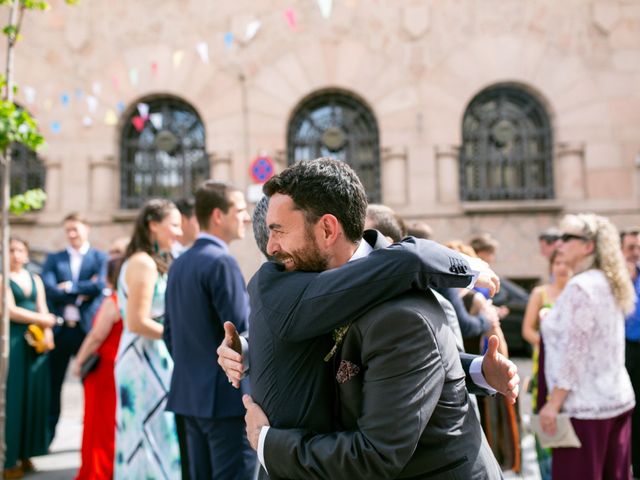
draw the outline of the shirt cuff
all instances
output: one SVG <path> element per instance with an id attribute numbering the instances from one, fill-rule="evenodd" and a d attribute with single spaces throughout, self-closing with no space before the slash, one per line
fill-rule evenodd
<path id="1" fill-rule="evenodd" d="M 246 338 L 242 336 L 239 336 L 242 350 L 243 368 L 243 378 L 245 377 L 248 372 L 250 366 L 249 361 L 248 348 L 249 350 L 248 342 Z"/>
<path id="2" fill-rule="evenodd" d="M 493 395 L 497 393 L 497 391 L 487 383 L 483 375 L 482 370 L 482 362 L 485 356 L 475 358 L 471 363 L 469 370 L 470 375 L 473 381 L 477 386 L 487 390 L 489 394 Z"/>
<path id="3" fill-rule="evenodd" d="M 270 427 L 268 426 L 262 426 L 259 436 L 258 447 L 257 453 L 259 462 L 266 472 L 267 470 L 264 458 L 264 445 L 268 431 Z"/>
<path id="4" fill-rule="evenodd" d="M 470 272 L 472 276 L 471 280 L 469 284 L 466 288 L 468 289 L 472 289 L 474 288 L 478 278 L 479 278 L 480 272 L 476 270 L 472 269 L 470 269 Z"/>

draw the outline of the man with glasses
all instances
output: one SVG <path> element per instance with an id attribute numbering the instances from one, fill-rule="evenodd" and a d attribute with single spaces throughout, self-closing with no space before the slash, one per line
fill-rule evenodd
<path id="1" fill-rule="evenodd" d="M 626 367 L 632 383 L 636 399 L 640 398 L 640 274 L 640 228 L 621 230 L 621 242 L 622 252 L 627 262 L 638 300 L 635 310 L 626 318 L 625 327 L 626 344 L 625 348 L 626 356 Z M 632 417 L 632 464 L 634 477 L 640 477 L 640 410 L 637 406 Z"/>

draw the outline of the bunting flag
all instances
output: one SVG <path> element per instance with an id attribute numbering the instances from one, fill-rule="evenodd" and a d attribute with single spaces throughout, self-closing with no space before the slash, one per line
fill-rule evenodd
<path id="1" fill-rule="evenodd" d="M 70 97 L 68 93 L 64 92 L 63 92 L 60 97 L 61 104 L 65 107 L 66 107 L 69 105 L 70 101 Z"/>
<path id="2" fill-rule="evenodd" d="M 143 118 L 148 118 L 149 110 L 149 105 L 145 103 L 142 102 L 137 104 L 137 109 L 139 113 L 139 115 Z"/>
<path id="3" fill-rule="evenodd" d="M 119 114 L 123 113 L 126 107 L 124 103 L 125 102 L 119 101 L 116 106 L 116 109 Z"/>
<path id="4" fill-rule="evenodd" d="M 52 101 L 50 99 L 46 99 L 44 102 L 44 107 L 47 111 L 51 109 L 53 104 L 52 105 Z"/>
<path id="5" fill-rule="evenodd" d="M 259 20 L 255 20 L 247 24 L 245 34 L 245 41 L 251 41 L 255 36 L 258 32 L 261 26 L 261 22 Z"/>
<path id="6" fill-rule="evenodd" d="M 173 52 L 172 59 L 173 67 L 177 69 L 180 65 L 184 56 L 184 51 L 182 50 L 178 50 Z"/>
<path id="7" fill-rule="evenodd" d="M 82 120 L 82 122 L 85 127 L 89 127 L 92 126 L 93 122 L 92 118 L 90 116 L 86 115 L 85 115 Z"/>
<path id="8" fill-rule="evenodd" d="M 151 72 L 153 75 L 157 74 L 158 70 L 158 63 L 154 61 L 154 62 L 151 63 Z"/>
<path id="9" fill-rule="evenodd" d="M 136 68 L 132 68 L 131 70 L 130 68 L 129 74 L 130 84 L 131 82 L 132 86 L 137 86 L 139 78 L 138 77 L 138 72 Z"/>
<path id="10" fill-rule="evenodd" d="M 224 42 L 225 48 L 230 49 L 233 45 L 233 39 L 234 41 L 233 33 L 231 32 L 226 32 L 224 36 Z"/>
<path id="11" fill-rule="evenodd" d="M 325 19 L 328 19 L 331 15 L 333 3 L 333 0 L 317 0 L 320 11 L 322 15 Z"/>
<path id="12" fill-rule="evenodd" d="M 196 45 L 196 49 L 203 63 L 208 64 L 209 62 L 209 51 L 208 44 L 205 42 L 200 42 Z"/>
<path id="13" fill-rule="evenodd" d="M 118 118 L 116 114 L 113 110 L 110 109 L 106 111 L 104 121 L 107 125 L 113 126 L 117 125 L 118 121 Z"/>
<path id="14" fill-rule="evenodd" d="M 26 102 L 30 104 L 35 102 L 36 96 L 36 92 L 35 88 L 28 86 L 23 87 L 23 91 L 25 98 Z"/>
<path id="15" fill-rule="evenodd" d="M 289 8 L 284 11 L 284 16 L 287 23 L 291 30 L 296 30 L 297 22 L 295 11 L 294 12 L 293 8 Z"/>
<path id="16" fill-rule="evenodd" d="M 97 109 L 98 105 L 98 99 L 94 96 L 89 94 L 86 98 L 87 106 L 90 113 L 94 113 Z"/>
<path id="17" fill-rule="evenodd" d="M 162 113 L 157 112 L 159 113 L 153 113 L 149 115 L 149 120 L 156 130 L 158 130 L 162 129 L 163 123 L 163 118 Z"/>
<path id="18" fill-rule="evenodd" d="M 60 133 L 61 129 L 61 125 L 60 122 L 56 121 L 52 121 L 54 122 L 51 122 L 50 126 L 52 133 L 56 134 Z"/>
<path id="19" fill-rule="evenodd" d="M 134 116 L 131 121 L 134 127 L 138 132 L 142 132 L 143 129 L 146 122 L 146 119 L 140 116 Z"/>

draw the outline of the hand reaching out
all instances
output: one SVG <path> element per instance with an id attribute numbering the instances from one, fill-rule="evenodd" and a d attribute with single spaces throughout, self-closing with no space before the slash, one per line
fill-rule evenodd
<path id="1" fill-rule="evenodd" d="M 218 358 L 218 364 L 221 366 L 228 378 L 230 383 L 236 388 L 240 388 L 240 380 L 245 376 L 243 360 L 242 349 L 239 335 L 234 325 L 230 322 L 224 322 L 225 337 L 217 350 Z"/>
<path id="2" fill-rule="evenodd" d="M 489 344 L 488 349 L 484 356 L 482 364 L 482 372 L 488 384 L 500 393 L 505 396 L 510 403 L 514 404 L 518 396 L 520 379 L 518 374 L 516 365 L 498 352 L 500 342 L 497 336 L 493 335 L 489 338 Z"/>

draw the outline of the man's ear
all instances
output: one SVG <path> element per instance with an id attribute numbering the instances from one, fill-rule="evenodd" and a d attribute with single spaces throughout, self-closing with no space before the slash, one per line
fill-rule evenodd
<path id="1" fill-rule="evenodd" d="M 222 210 L 218 208 L 214 208 L 211 214 L 209 224 L 211 226 L 217 226 L 221 224 L 222 216 Z"/>
<path id="2" fill-rule="evenodd" d="M 341 226 L 337 218 L 333 215 L 329 214 L 325 214 L 318 220 L 316 225 L 319 229 L 321 235 L 321 239 L 325 244 L 327 246 L 333 245 L 338 238 L 341 231 Z"/>

